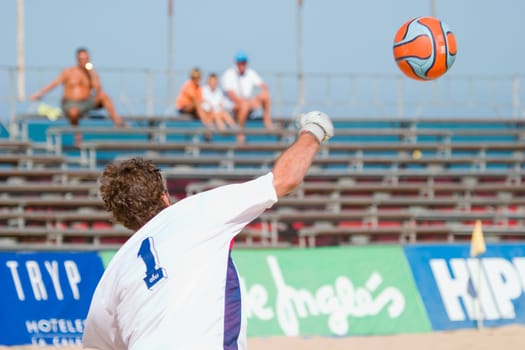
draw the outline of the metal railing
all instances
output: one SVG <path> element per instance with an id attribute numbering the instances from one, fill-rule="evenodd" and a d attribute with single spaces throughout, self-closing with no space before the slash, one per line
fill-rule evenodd
<path id="1" fill-rule="evenodd" d="M 380 117 L 413 118 L 436 117 L 482 117 L 521 118 L 525 116 L 522 105 L 525 97 L 521 87 L 524 76 L 455 75 L 450 73 L 436 81 L 428 82 L 417 82 L 400 75 L 348 73 L 305 73 L 300 80 L 296 72 L 259 72 L 270 87 L 272 98 L 272 113 L 277 116 L 291 116 L 304 110 L 321 109 L 336 117 Z M 112 98 L 119 112 L 124 115 L 171 115 L 176 114 L 173 104 L 179 89 L 187 78 L 187 71 L 171 71 L 148 69 L 98 68 L 104 88 Z M 17 68 L 13 66 L 0 66 L 0 122 L 13 122 L 16 114 L 33 112 L 39 103 L 20 99 L 17 93 Z M 55 78 L 62 69 L 54 67 L 28 67 L 25 71 L 27 97 Z M 61 94 L 61 87 L 46 96 L 43 101 L 48 104 L 58 106 Z M 168 96 L 169 85 L 175 88 L 174 96 Z M 297 95 L 304 90 L 304 96 Z"/>

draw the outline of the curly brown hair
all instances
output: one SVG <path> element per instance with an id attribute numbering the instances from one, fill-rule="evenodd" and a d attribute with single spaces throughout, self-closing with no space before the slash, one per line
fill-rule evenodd
<path id="1" fill-rule="evenodd" d="M 162 194 L 167 193 L 165 184 L 159 169 L 150 161 L 144 160 L 141 158 L 133 158 L 117 163 L 111 163 L 107 165 L 100 178 L 100 193 L 104 202 L 104 206 L 107 211 L 111 212 L 116 221 L 128 228 L 133 230 L 137 230 L 141 227 L 158 213 L 166 207 L 166 203 L 162 200 Z"/>

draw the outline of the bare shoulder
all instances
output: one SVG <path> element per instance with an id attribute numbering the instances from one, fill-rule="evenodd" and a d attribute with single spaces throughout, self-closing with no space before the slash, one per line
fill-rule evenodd
<path id="1" fill-rule="evenodd" d="M 91 69 L 90 73 L 92 77 L 92 78 L 96 78 L 97 80 L 99 77 L 99 75 L 96 71 L 92 70 Z"/>
<path id="2" fill-rule="evenodd" d="M 72 66 L 65 68 L 64 71 L 67 72 L 74 72 L 78 70 L 79 68 L 76 66 Z"/>
<path id="3" fill-rule="evenodd" d="M 61 74 L 62 76 L 66 77 L 71 75 L 75 73 L 78 68 L 74 66 L 64 68 Z"/>

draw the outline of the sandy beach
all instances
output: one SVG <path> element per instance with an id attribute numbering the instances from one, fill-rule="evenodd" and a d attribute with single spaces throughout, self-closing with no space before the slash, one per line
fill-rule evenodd
<path id="1" fill-rule="evenodd" d="M 385 336 L 363 337 L 345 337 L 341 338 L 315 337 L 304 338 L 296 337 L 249 338 L 249 350 L 287 350 L 291 349 L 312 350 L 343 350 L 352 349 L 383 350 L 387 348 L 391 350 L 419 350 L 423 349 L 430 350 L 438 349 L 457 350 L 492 350 L 501 347 L 507 350 L 521 350 L 525 348 L 525 326 L 510 326 L 506 327 L 477 330 L 474 329 L 420 334 L 409 334 Z M 57 347 L 38 347 L 32 346 L 4 347 L 0 346 L 0 350 L 14 349 L 21 350 L 49 350 L 53 349 L 70 350 L 78 350 L 82 347 L 71 346 Z"/>

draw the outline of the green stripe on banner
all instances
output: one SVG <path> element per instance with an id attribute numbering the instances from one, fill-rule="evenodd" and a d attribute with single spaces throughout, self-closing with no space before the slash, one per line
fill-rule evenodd
<path id="1" fill-rule="evenodd" d="M 375 246 L 371 247 L 339 247 L 308 249 L 234 250 L 233 257 L 239 272 L 244 293 L 245 310 L 248 317 L 248 336 L 295 335 L 334 335 L 338 336 L 427 332 L 431 331 L 431 326 L 421 299 L 418 293 L 410 270 L 401 247 L 397 246 Z"/>
<path id="2" fill-rule="evenodd" d="M 102 261 L 104 268 L 105 270 L 113 257 L 116 253 L 116 250 L 108 250 L 106 251 L 99 251 L 98 253 Z"/>

